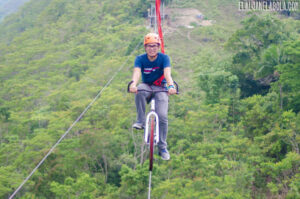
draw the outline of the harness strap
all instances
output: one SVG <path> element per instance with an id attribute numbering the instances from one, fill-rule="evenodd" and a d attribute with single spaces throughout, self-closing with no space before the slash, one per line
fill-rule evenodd
<path id="1" fill-rule="evenodd" d="M 163 74 L 162 76 L 152 83 L 157 86 L 162 86 L 162 82 L 165 78 Z"/>

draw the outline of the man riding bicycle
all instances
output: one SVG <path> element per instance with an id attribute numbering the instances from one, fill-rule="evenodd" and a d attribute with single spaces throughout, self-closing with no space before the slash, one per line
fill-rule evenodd
<path id="1" fill-rule="evenodd" d="M 132 80 L 132 84 L 130 86 L 129 91 L 136 94 L 135 99 L 137 114 L 137 122 L 133 124 L 132 128 L 140 129 L 144 129 L 145 121 L 145 113 L 146 99 L 152 94 L 145 91 L 137 91 L 140 89 L 146 90 L 161 91 L 165 90 L 169 92 L 157 92 L 154 97 L 156 102 L 155 105 L 155 109 L 158 115 L 159 119 L 159 134 L 160 136 L 158 144 L 159 154 L 163 160 L 170 160 L 170 155 L 167 149 L 167 145 L 168 117 L 168 95 L 176 94 L 176 89 L 175 89 L 173 80 L 171 76 L 171 68 L 169 56 L 159 52 L 161 42 L 159 36 L 154 33 L 148 33 L 144 38 L 144 45 L 146 53 L 137 56 L 135 60 Z M 142 83 L 137 86 L 140 77 L 142 73 Z"/>

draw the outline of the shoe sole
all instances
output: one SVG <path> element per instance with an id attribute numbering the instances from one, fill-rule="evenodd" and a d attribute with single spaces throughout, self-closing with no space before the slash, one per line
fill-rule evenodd
<path id="1" fill-rule="evenodd" d="M 135 129 L 139 130 L 143 130 L 145 128 L 141 127 L 143 128 L 136 127 L 132 127 Z"/>
<path id="2" fill-rule="evenodd" d="M 170 156 L 169 158 L 163 158 L 160 153 L 158 155 L 163 159 L 161 160 L 166 160 L 164 161 L 170 160 Z"/>
<path id="3" fill-rule="evenodd" d="M 167 159 L 163 158 L 161 159 L 165 161 L 167 161 L 171 159 L 169 158 Z"/>

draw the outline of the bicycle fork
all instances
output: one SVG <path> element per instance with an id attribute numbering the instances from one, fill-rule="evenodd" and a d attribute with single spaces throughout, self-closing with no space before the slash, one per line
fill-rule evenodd
<path id="1" fill-rule="evenodd" d="M 151 105 L 150 112 L 148 113 L 146 118 L 145 133 L 144 139 L 146 143 L 149 143 L 150 139 L 149 132 L 149 122 L 152 115 L 154 117 L 156 122 L 155 122 L 156 124 L 155 129 L 154 144 L 157 145 L 159 141 L 159 121 L 157 113 L 155 111 L 155 101 L 153 98 L 151 101 Z"/>

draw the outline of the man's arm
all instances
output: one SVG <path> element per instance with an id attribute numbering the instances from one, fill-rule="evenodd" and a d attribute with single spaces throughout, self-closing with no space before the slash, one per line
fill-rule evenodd
<path id="1" fill-rule="evenodd" d="M 137 93 L 137 87 L 136 87 L 141 75 L 141 68 L 137 67 L 135 67 L 133 72 L 132 81 L 133 81 L 130 87 L 130 92 L 135 93 Z"/>
<path id="2" fill-rule="evenodd" d="M 132 81 L 133 81 L 132 86 L 136 86 L 140 78 L 141 74 L 141 68 L 137 67 L 135 67 L 133 72 Z"/>
<path id="3" fill-rule="evenodd" d="M 169 93 L 170 95 L 175 94 L 176 94 L 176 89 L 174 87 L 174 83 L 172 78 L 171 75 L 171 67 L 168 67 L 164 68 L 164 76 L 167 82 L 168 86 L 173 86 L 173 87 L 168 88 Z"/>
<path id="4" fill-rule="evenodd" d="M 164 68 L 164 76 L 166 80 L 168 85 L 174 85 L 171 75 L 171 67 L 168 67 Z"/>

